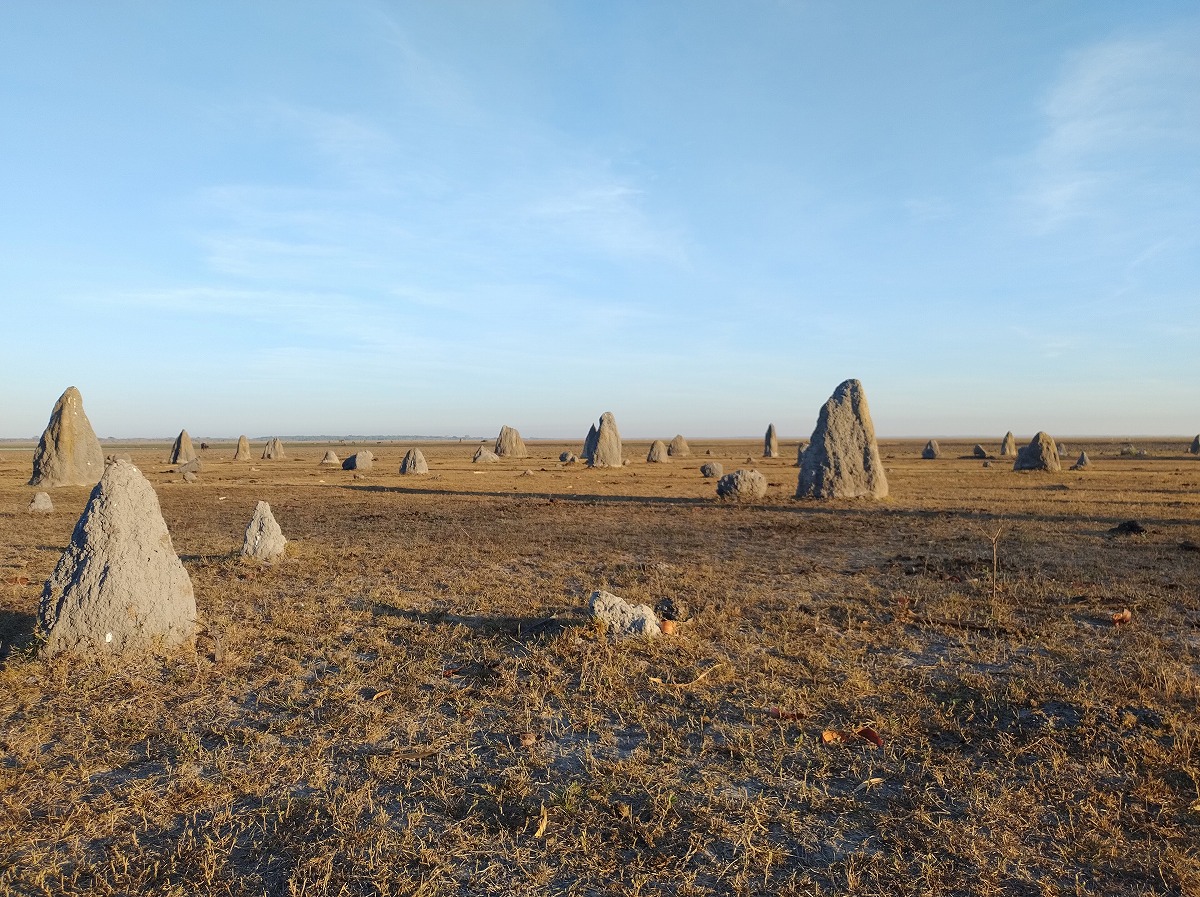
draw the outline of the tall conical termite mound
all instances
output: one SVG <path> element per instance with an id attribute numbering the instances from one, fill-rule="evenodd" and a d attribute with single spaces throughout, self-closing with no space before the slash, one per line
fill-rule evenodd
<path id="1" fill-rule="evenodd" d="M 1013 468 L 1015 471 L 1034 470 L 1059 472 L 1061 468 L 1056 442 L 1045 432 L 1038 431 L 1029 444 L 1018 452 Z"/>
<path id="2" fill-rule="evenodd" d="M 622 451 L 620 437 L 614 417 L 611 412 L 605 412 L 600 418 L 596 431 L 593 450 L 588 460 L 589 466 L 595 468 L 622 467 Z"/>
<path id="3" fill-rule="evenodd" d="M 262 454 L 262 460 L 286 460 L 287 456 L 282 442 L 276 437 L 272 437 L 267 443 Z"/>
<path id="4" fill-rule="evenodd" d="M 167 462 L 174 465 L 180 465 L 197 460 L 197 454 L 187 430 L 183 428 L 174 442 Z"/>
<path id="5" fill-rule="evenodd" d="M 683 435 L 677 434 L 671 441 L 667 449 L 668 455 L 674 458 L 685 458 L 690 457 L 691 453 L 689 445 Z"/>
<path id="6" fill-rule="evenodd" d="M 75 527 L 72 538 L 44 588 L 38 613 L 47 653 L 118 651 L 175 645 L 188 639 L 195 630 L 196 608 L 192 584 L 174 549 L 154 489 L 133 464 L 118 460 L 106 467 Z"/>
<path id="7" fill-rule="evenodd" d="M 854 498 L 884 498 L 888 493 L 888 484 L 879 453 L 872 421 L 864 389 L 858 380 L 850 379 L 840 384 L 820 411 L 809 445 L 803 453 L 796 497 L 827 499 Z"/>
<path id="8" fill-rule="evenodd" d="M 494 446 L 494 452 L 498 457 L 525 458 L 529 454 L 519 431 L 504 424 L 501 429 Z"/>
<path id="9" fill-rule="evenodd" d="M 1000 451 L 1000 457 L 1008 458 L 1016 456 L 1017 452 L 1016 442 L 1013 434 L 1010 430 L 1002 440 Z"/>
<path id="10" fill-rule="evenodd" d="M 240 435 L 238 441 L 233 461 L 251 461 L 251 456 L 248 438 L 244 435 Z"/>
<path id="11" fill-rule="evenodd" d="M 763 458 L 774 458 L 779 457 L 779 448 L 775 425 L 770 423 L 764 437 L 764 447 Z"/>
<path id="12" fill-rule="evenodd" d="M 93 485 L 99 480 L 104 470 L 104 456 L 98 440 L 84 411 L 81 394 L 74 386 L 66 389 L 54 405 L 49 421 L 35 451 L 30 486 L 52 487 L 76 485 Z"/>

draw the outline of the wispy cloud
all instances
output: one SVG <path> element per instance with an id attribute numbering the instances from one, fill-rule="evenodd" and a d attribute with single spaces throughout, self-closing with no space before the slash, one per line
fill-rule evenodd
<path id="1" fill-rule="evenodd" d="M 1049 233 L 1079 218 L 1116 213 L 1138 202 L 1172 202 L 1172 187 L 1182 182 L 1194 188 L 1196 154 L 1200 152 L 1200 54 L 1194 52 L 1200 37 L 1195 27 L 1155 38 L 1111 40 L 1085 48 L 1069 58 L 1057 83 L 1047 93 L 1041 107 L 1045 133 L 1025 163 L 1027 186 L 1024 196 L 1036 232 Z"/>

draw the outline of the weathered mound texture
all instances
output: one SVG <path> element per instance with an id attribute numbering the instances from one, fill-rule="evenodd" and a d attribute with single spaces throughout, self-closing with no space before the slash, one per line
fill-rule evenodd
<path id="1" fill-rule="evenodd" d="M 520 434 L 516 429 L 503 425 L 493 447 L 494 454 L 500 457 L 526 458 L 529 454 Z"/>
<path id="2" fill-rule="evenodd" d="M 27 485 L 53 487 L 75 485 L 93 485 L 99 480 L 104 469 L 104 455 L 83 407 L 82 398 L 78 389 L 72 386 L 65 390 L 54 406 L 47 426 L 42 435 L 34 455 L 32 476 Z"/>
<path id="3" fill-rule="evenodd" d="M 596 431 L 595 446 L 588 463 L 592 468 L 622 467 L 621 440 L 614 417 L 611 412 L 605 412 L 601 417 Z"/>
<path id="4" fill-rule="evenodd" d="M 565 451 L 561 453 L 560 452 L 559 461 L 565 463 L 576 463 L 578 460 L 578 456 L 571 452 Z"/>
<path id="5" fill-rule="evenodd" d="M 72 538 L 44 588 L 39 611 L 40 626 L 45 635 L 45 653 L 115 651 L 174 645 L 187 640 L 195 630 L 196 608 L 191 580 L 176 554 L 155 493 L 149 482 L 131 463 L 119 461 L 107 466 L 74 530 Z"/>
<path id="6" fill-rule="evenodd" d="M 1010 430 L 1005 436 L 1002 441 L 1000 452 L 1000 457 L 1014 457 L 1017 453 L 1017 448 L 1015 438 Z"/>
<path id="7" fill-rule="evenodd" d="M 861 498 L 884 498 L 888 493 L 888 484 L 879 453 L 872 421 L 864 389 L 858 380 L 852 379 L 841 383 L 820 411 L 817 424 L 802 460 L 796 497 L 824 499 Z"/>
<path id="8" fill-rule="evenodd" d="M 189 473 L 196 474 L 201 470 L 202 466 L 201 460 L 198 457 L 177 466 L 176 472 L 183 473 Z"/>
<path id="9" fill-rule="evenodd" d="M 372 452 L 368 450 L 361 450 L 346 458 L 342 463 L 342 468 L 346 470 L 365 471 L 373 470 L 374 456 Z"/>
<path id="10" fill-rule="evenodd" d="M 644 604 L 632 605 L 617 596 L 605 591 L 597 590 L 592 593 L 589 600 L 589 611 L 595 619 L 603 621 L 606 625 L 606 632 L 610 641 L 616 641 L 633 636 L 655 637 L 661 635 L 661 629 L 657 618 L 652 609 Z"/>
<path id="11" fill-rule="evenodd" d="M 286 453 L 282 443 L 277 437 L 273 437 L 267 442 L 262 456 L 262 460 L 286 460 Z"/>
<path id="12" fill-rule="evenodd" d="M 723 466 L 718 462 L 707 462 L 700 467 L 701 475 L 705 478 L 720 478 L 723 474 Z"/>
<path id="13" fill-rule="evenodd" d="M 1044 432 L 1038 432 L 1027 446 L 1021 449 L 1016 458 L 1013 469 L 1017 471 L 1028 470 L 1036 470 L 1057 472 L 1061 470 L 1056 444 L 1054 440 Z"/>
<path id="14" fill-rule="evenodd" d="M 1086 451 L 1080 453 L 1080 455 L 1076 462 L 1072 465 L 1071 470 L 1080 470 L 1088 468 L 1090 465 L 1090 460 L 1087 455 Z"/>
<path id="15" fill-rule="evenodd" d="M 929 440 L 926 444 L 922 451 L 922 458 L 928 460 L 938 459 L 941 456 L 940 447 L 936 440 Z"/>
<path id="16" fill-rule="evenodd" d="M 184 428 L 179 434 L 173 444 L 169 458 L 167 463 L 174 464 L 184 464 L 197 459 L 197 454 L 194 448 L 190 436 Z"/>
<path id="17" fill-rule="evenodd" d="M 716 489 L 718 498 L 733 500 L 752 500 L 764 497 L 767 490 L 767 481 L 763 474 L 756 470 L 748 469 L 740 469 L 732 473 L 724 475 L 718 480 Z"/>
<path id="18" fill-rule="evenodd" d="M 51 499 L 47 492 L 38 492 L 33 496 L 28 507 L 28 511 L 32 513 L 53 513 L 54 507 Z"/>
<path id="19" fill-rule="evenodd" d="M 670 459 L 669 456 L 669 451 L 666 445 L 660 440 L 655 440 L 651 445 L 647 457 L 647 463 L 668 463 Z"/>
<path id="20" fill-rule="evenodd" d="M 987 452 L 981 444 L 975 444 L 972 450 L 973 456 L 978 459 L 987 459 Z"/>
<path id="21" fill-rule="evenodd" d="M 1197 435 L 1194 439 L 1189 449 L 1189 453 L 1195 455 L 1200 455 L 1200 435 Z"/>
<path id="22" fill-rule="evenodd" d="M 590 427 L 579 456 L 585 462 L 590 464 L 594 455 L 598 438 L 597 426 L 593 423 Z"/>
<path id="23" fill-rule="evenodd" d="M 480 446 L 474 454 L 472 458 L 472 463 L 495 463 L 500 460 L 500 456 L 496 453 Z"/>
<path id="24" fill-rule="evenodd" d="M 342 463 L 335 452 L 331 449 L 327 450 L 319 464 L 319 466 L 340 466 Z"/>
<path id="25" fill-rule="evenodd" d="M 407 452 L 402 460 L 399 470 L 399 474 L 423 474 L 428 473 L 429 469 L 428 465 L 421 451 L 416 448 L 412 448 Z"/>
<path id="26" fill-rule="evenodd" d="M 269 504 L 265 501 L 258 501 L 254 512 L 245 532 L 241 555 L 263 561 L 268 561 L 281 556 L 284 552 L 287 541 L 272 513 Z"/>
<path id="27" fill-rule="evenodd" d="M 774 458 L 779 457 L 779 450 L 776 429 L 773 423 L 770 423 L 764 437 L 764 458 Z"/>
<path id="28" fill-rule="evenodd" d="M 251 461 L 251 456 L 248 438 L 244 435 L 240 435 L 238 441 L 233 461 Z"/>
<path id="29" fill-rule="evenodd" d="M 691 453 L 690 448 L 686 440 L 681 434 L 677 434 L 671 441 L 668 447 L 668 454 L 672 457 L 685 458 L 690 457 Z"/>

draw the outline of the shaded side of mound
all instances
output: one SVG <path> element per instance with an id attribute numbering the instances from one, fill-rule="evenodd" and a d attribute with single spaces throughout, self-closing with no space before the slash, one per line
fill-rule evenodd
<path id="1" fill-rule="evenodd" d="M 65 390 L 56 402 L 33 457 L 32 476 L 27 485 L 33 486 L 52 487 L 76 485 L 94 485 L 100 478 L 104 469 L 104 455 L 93 429 L 84 411 L 81 393 L 73 386 Z"/>
<path id="2" fill-rule="evenodd" d="M 38 616 L 47 654 L 132 650 L 174 646 L 190 638 L 195 629 L 196 607 L 191 581 L 175 552 L 155 492 L 143 475 L 130 462 L 118 461 L 107 466 L 72 534 L 72 539 L 43 590 Z"/>
<path id="3" fill-rule="evenodd" d="M 926 444 L 922 451 L 922 458 L 926 460 L 931 460 L 938 459 L 941 454 L 940 446 L 937 441 L 931 439 Z"/>
<path id="4" fill-rule="evenodd" d="M 1039 431 L 1033 438 L 1030 443 L 1019 451 L 1013 467 L 1014 471 L 1033 471 L 1037 470 L 1055 472 L 1061 471 L 1061 467 L 1056 443 L 1049 435 L 1044 432 Z"/>
<path id="5" fill-rule="evenodd" d="M 819 412 L 818 422 L 802 458 L 796 497 L 826 499 L 861 498 L 884 498 L 888 493 L 888 486 L 864 389 L 858 380 L 852 379 L 841 383 Z"/>
<path id="6" fill-rule="evenodd" d="M 592 424 L 589 429 L 578 457 L 586 463 L 590 464 L 595 452 L 598 436 L 598 431 L 596 425 Z"/>
<path id="7" fill-rule="evenodd" d="M 504 424 L 501 429 L 495 442 L 493 453 L 499 457 L 526 458 L 529 454 L 519 431 Z"/>

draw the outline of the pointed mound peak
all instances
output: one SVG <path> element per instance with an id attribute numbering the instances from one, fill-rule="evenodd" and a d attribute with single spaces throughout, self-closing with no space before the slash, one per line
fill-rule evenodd
<path id="1" fill-rule="evenodd" d="M 888 484 L 879 453 L 872 421 L 864 389 L 858 380 L 852 379 L 841 383 L 819 412 L 818 421 L 807 448 L 803 453 L 796 497 L 826 499 L 857 498 L 884 498 L 888 493 Z"/>

